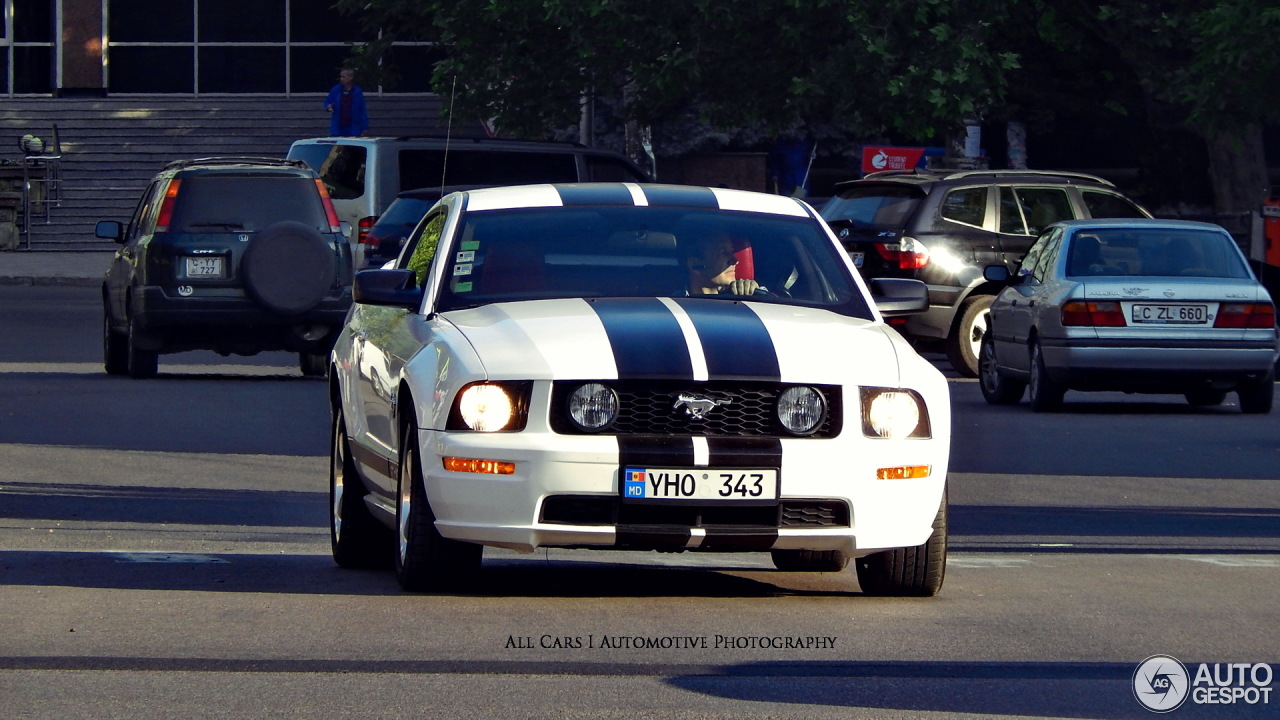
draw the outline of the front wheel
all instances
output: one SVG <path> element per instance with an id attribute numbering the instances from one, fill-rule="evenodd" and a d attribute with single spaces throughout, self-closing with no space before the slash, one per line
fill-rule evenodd
<path id="1" fill-rule="evenodd" d="M 993 295 L 976 295 L 965 299 L 957 309 L 958 320 L 951 335 L 946 342 L 946 353 L 949 361 L 955 371 L 966 377 L 976 377 L 979 373 L 979 356 L 981 344 L 987 330 L 987 318 L 994 299 Z"/>
<path id="2" fill-rule="evenodd" d="M 410 419 L 401 438 L 400 465 L 397 510 L 397 547 L 395 568 L 397 580 L 403 589 L 410 591 L 445 590 L 461 586 L 473 577 L 480 567 L 482 556 L 482 546 L 444 538 L 435 527 L 435 517 L 426 494 L 417 441 L 418 435 L 416 424 Z"/>
<path id="3" fill-rule="evenodd" d="M 932 532 L 927 541 L 919 546 L 879 552 L 860 558 L 856 562 L 856 571 L 860 587 L 865 594 L 877 596 L 934 596 L 940 591 L 944 579 L 947 550 L 947 515 L 948 505 L 947 494 L 944 490 L 941 503 L 934 520 Z"/>
<path id="4" fill-rule="evenodd" d="M 335 418 L 331 435 L 330 492 L 330 520 L 332 556 L 338 565 L 345 568 L 364 568 L 387 567 L 391 556 L 391 532 L 374 517 L 363 499 L 363 484 L 359 478 L 352 457 L 343 413 L 340 407 L 335 409 Z"/>
<path id="5" fill-rule="evenodd" d="M 1027 386 L 1025 382 L 1009 378 L 1000 373 L 995 357 L 993 343 L 989 333 L 984 333 L 979 356 L 979 382 L 981 391 L 987 403 L 993 405 L 1011 405 L 1019 403 Z"/>
<path id="6" fill-rule="evenodd" d="M 1033 343 L 1031 350 L 1029 394 L 1029 403 L 1033 411 L 1040 412 L 1053 410 L 1061 405 L 1065 392 L 1065 388 L 1057 384 L 1050 379 L 1044 364 L 1043 354 L 1038 343 Z"/>

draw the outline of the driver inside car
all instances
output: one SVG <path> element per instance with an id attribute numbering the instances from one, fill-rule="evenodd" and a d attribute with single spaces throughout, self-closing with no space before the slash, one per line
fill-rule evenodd
<path id="1" fill-rule="evenodd" d="M 688 292 L 690 296 L 719 294 L 748 295 L 768 293 L 767 289 L 752 279 L 737 278 L 738 260 L 733 241 L 724 233 L 695 238 L 682 245 L 685 252 L 684 264 L 688 273 Z"/>

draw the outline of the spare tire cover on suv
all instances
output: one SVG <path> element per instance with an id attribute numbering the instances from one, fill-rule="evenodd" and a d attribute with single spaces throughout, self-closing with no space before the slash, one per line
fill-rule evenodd
<path id="1" fill-rule="evenodd" d="M 333 250 L 315 228 L 298 222 L 284 221 L 269 226 L 253 237 L 241 261 L 241 271 L 247 292 L 267 309 L 283 314 L 299 314 L 316 306 L 327 295 L 335 280 L 335 256 Z"/>

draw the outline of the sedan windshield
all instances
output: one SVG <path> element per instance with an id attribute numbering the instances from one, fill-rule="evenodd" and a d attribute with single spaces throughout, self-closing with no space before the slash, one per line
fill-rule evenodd
<path id="1" fill-rule="evenodd" d="M 610 207 L 556 207 L 464 213 L 449 255 L 438 260 L 448 262 L 436 309 L 445 311 L 507 301 L 552 298 L 685 297 L 786 303 L 825 307 L 849 315 L 871 318 L 870 310 L 839 251 L 821 224 L 811 218 L 690 208 Z"/>
<path id="2" fill-rule="evenodd" d="M 1165 276 L 1227 278 L 1242 279 L 1251 277 L 1250 272 L 1232 238 L 1225 233 L 1208 230 L 1153 228 L 1093 228 L 1077 231 L 1072 238 L 1067 263 L 1067 276 L 1098 276 L 1105 275 L 1143 277 Z"/>

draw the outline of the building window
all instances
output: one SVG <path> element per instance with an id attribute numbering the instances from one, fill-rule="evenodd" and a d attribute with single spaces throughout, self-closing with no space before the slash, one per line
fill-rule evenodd
<path id="1" fill-rule="evenodd" d="M 327 92 L 337 81 L 338 71 L 350 53 L 350 46 L 368 40 L 358 22 L 332 8 L 333 0 L 106 0 L 108 91 L 113 94 L 144 93 L 246 93 L 287 94 Z M 428 92 L 432 65 L 437 56 L 429 43 L 398 45 L 396 51 L 417 61 L 394 90 L 398 92 Z M 367 95 L 381 93 L 384 89 L 361 85 Z"/>
<path id="2" fill-rule="evenodd" d="M 55 65 L 54 59 L 55 17 L 55 0 L 4 0 L 0 5 L 4 15 L 0 19 L 0 94 L 48 94 L 53 91 Z"/>

